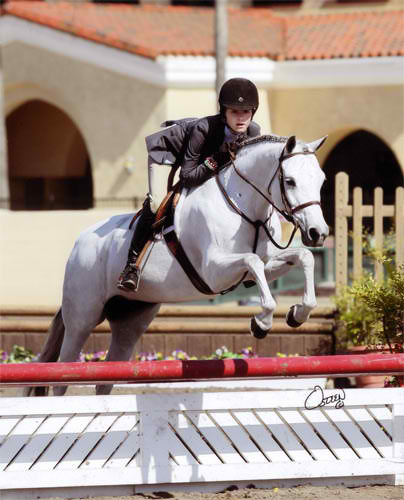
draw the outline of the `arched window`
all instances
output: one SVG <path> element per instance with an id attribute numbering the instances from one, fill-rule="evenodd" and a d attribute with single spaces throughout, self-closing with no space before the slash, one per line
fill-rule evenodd
<path id="1" fill-rule="evenodd" d="M 10 209 L 15 210 L 87 209 L 93 207 L 93 190 L 91 166 L 86 146 L 81 133 L 68 115 L 56 107 L 41 100 L 32 100 L 22 105 L 11 113 L 6 120 L 6 130 L 8 142 L 8 157 L 10 192 Z"/>
<path id="2" fill-rule="evenodd" d="M 389 205 L 394 204 L 395 190 L 397 186 L 403 186 L 403 174 L 397 159 L 388 145 L 375 135 L 365 130 L 359 130 L 348 135 L 333 148 L 325 160 L 323 168 L 327 178 L 322 191 L 323 209 L 326 221 L 333 229 L 335 222 L 335 204 L 334 200 L 335 182 L 335 175 L 342 170 L 349 175 L 349 181 L 351 197 L 353 188 L 357 186 L 361 187 L 363 191 L 363 204 L 373 204 L 374 192 L 375 187 L 382 187 L 384 194 L 384 204 Z M 366 227 L 371 228 L 372 220 L 365 218 L 364 223 Z M 353 203 L 351 198 L 348 203 Z"/>

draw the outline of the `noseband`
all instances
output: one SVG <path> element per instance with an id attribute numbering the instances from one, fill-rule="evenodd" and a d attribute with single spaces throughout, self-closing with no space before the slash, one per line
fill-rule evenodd
<path id="1" fill-rule="evenodd" d="M 299 155 L 303 155 L 316 154 L 313 152 L 307 151 L 285 154 L 285 145 L 279 158 L 278 165 L 268 185 L 268 194 L 271 195 L 270 190 L 272 183 L 278 174 L 282 201 L 285 208 L 281 209 L 273 202 L 271 198 L 267 196 L 238 170 L 232 157 L 231 163 L 238 176 L 242 179 L 261 195 L 269 204 L 283 216 L 286 220 L 294 225 L 294 229 L 286 246 L 279 245 L 273 238 L 269 231 L 267 224 L 271 217 L 273 212 L 269 216 L 265 221 L 258 220 L 254 221 L 248 217 L 245 213 L 240 210 L 230 198 L 221 183 L 218 175 L 215 176 L 218 185 L 225 198 L 231 207 L 245 220 L 256 228 L 256 232 L 254 241 L 253 252 L 255 253 L 258 243 L 259 229 L 262 227 L 270 240 L 278 249 L 285 249 L 289 247 L 298 228 L 298 224 L 294 217 L 294 213 L 312 205 L 320 205 L 320 201 L 316 200 L 307 202 L 294 207 L 292 207 L 288 199 L 285 186 L 283 166 L 284 161 L 292 157 Z"/>
<path id="2" fill-rule="evenodd" d="M 320 205 L 320 201 L 311 201 L 304 203 L 292 208 L 292 207 L 288 199 L 285 187 L 283 164 L 284 161 L 292 157 L 299 155 L 314 155 L 315 153 L 307 151 L 285 154 L 285 147 L 281 154 L 279 159 L 278 166 L 272 178 L 269 183 L 268 188 L 268 194 L 271 195 L 270 189 L 273 182 L 277 174 L 279 173 L 279 181 L 282 201 L 286 210 L 283 210 L 276 206 L 271 199 L 270 204 L 287 220 L 295 225 L 296 225 L 296 221 L 294 220 L 293 216 L 296 212 L 301 210 L 309 206 L 314 205 Z"/>

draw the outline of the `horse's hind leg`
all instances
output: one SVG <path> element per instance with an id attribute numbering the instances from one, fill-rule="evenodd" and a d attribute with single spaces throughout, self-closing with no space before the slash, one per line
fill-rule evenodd
<path id="1" fill-rule="evenodd" d="M 73 304 L 67 301 L 62 306 L 62 311 L 65 328 L 65 333 L 61 349 L 59 360 L 61 362 L 74 362 L 78 361 L 81 350 L 83 346 L 93 330 L 104 318 L 102 315 L 102 308 L 95 304 L 91 307 L 86 302 L 86 308 L 82 307 L 80 308 L 78 304 Z M 54 395 L 61 396 L 65 394 L 68 386 L 54 386 L 53 391 Z"/>
<path id="2" fill-rule="evenodd" d="M 106 361 L 127 361 L 131 359 L 135 344 L 140 337 L 146 330 L 149 325 L 157 314 L 161 304 L 148 303 L 137 301 L 129 301 L 120 297 L 113 297 L 105 307 L 105 314 L 110 323 L 112 335 Z M 96 395 L 109 394 L 113 388 L 113 384 L 104 384 L 96 386 Z"/>
<path id="3" fill-rule="evenodd" d="M 304 274 L 304 291 L 301 304 L 296 304 L 291 307 L 286 318 L 287 324 L 292 327 L 297 327 L 308 320 L 310 314 L 317 304 L 315 293 L 314 274 L 314 258 L 312 252 L 305 248 L 291 248 L 279 252 L 275 257 L 268 262 L 265 268 L 266 276 L 270 282 L 289 272 L 295 266 L 301 268 Z"/>
<path id="4" fill-rule="evenodd" d="M 56 362 L 59 356 L 64 336 L 65 329 L 60 308 L 54 317 L 48 331 L 48 337 L 45 345 L 38 358 L 37 362 L 43 363 L 48 362 Z M 23 394 L 25 396 L 46 396 L 49 392 L 49 386 L 38 386 L 36 387 L 28 387 L 24 389 Z"/>

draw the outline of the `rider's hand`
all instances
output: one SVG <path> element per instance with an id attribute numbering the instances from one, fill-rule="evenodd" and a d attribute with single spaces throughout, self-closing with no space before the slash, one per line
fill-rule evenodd
<path id="1" fill-rule="evenodd" d="M 229 149 L 234 153 L 237 153 L 238 151 L 242 146 L 243 142 L 247 140 L 248 138 L 249 137 L 245 134 L 241 134 L 237 136 L 236 140 L 228 144 Z"/>
<path id="2" fill-rule="evenodd" d="M 214 153 L 204 161 L 204 165 L 214 172 L 219 170 L 231 161 L 231 153 L 228 151 L 219 151 L 215 153 Z"/>
<path id="3" fill-rule="evenodd" d="M 212 154 L 212 158 L 216 163 L 219 168 L 225 165 L 231 161 L 231 155 L 228 149 L 225 151 L 219 151 Z"/>

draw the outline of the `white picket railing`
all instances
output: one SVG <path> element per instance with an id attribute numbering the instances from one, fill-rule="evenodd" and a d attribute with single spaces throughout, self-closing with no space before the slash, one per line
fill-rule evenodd
<path id="1" fill-rule="evenodd" d="M 381 250 L 383 246 L 383 221 L 386 217 L 395 220 L 396 252 L 395 258 L 397 266 L 404 264 L 404 187 L 396 187 L 395 205 L 383 205 L 383 188 L 377 187 L 374 191 L 374 198 L 373 205 L 363 205 L 362 187 L 354 187 L 352 205 L 349 204 L 349 176 L 344 172 L 340 172 L 336 175 L 335 192 L 335 252 L 336 286 L 337 292 L 348 284 L 348 218 L 353 220 L 353 278 L 361 277 L 362 271 L 363 249 L 363 217 L 373 218 L 375 248 Z M 380 281 L 383 276 L 382 263 L 376 262 L 374 272 L 376 280 Z"/>
<path id="2" fill-rule="evenodd" d="M 97 396 L 78 396 L 39 398 L 0 398 L 0 487 L 2 500 L 39 497 L 69 495 L 76 487 L 87 494 L 102 491 L 116 494 L 153 491 L 163 488 L 175 491 L 188 485 L 221 489 L 219 485 L 254 483 L 257 487 L 289 480 L 297 484 L 308 477 L 325 485 L 337 479 L 362 484 L 373 482 L 391 484 L 404 484 L 404 389 L 385 388 L 377 389 L 322 390 L 274 391 L 216 392 Z"/>

